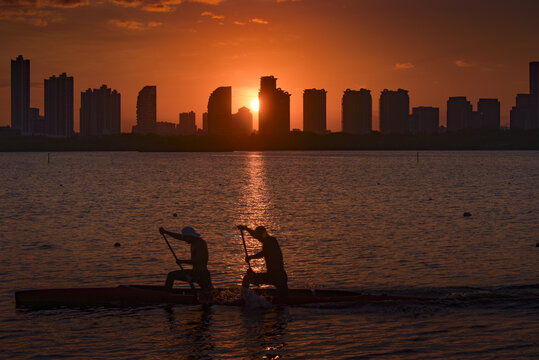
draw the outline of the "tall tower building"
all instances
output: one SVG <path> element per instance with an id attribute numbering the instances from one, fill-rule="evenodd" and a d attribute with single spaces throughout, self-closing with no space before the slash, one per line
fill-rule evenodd
<path id="1" fill-rule="evenodd" d="M 326 95 L 327 91 L 324 89 L 305 89 L 303 95 L 303 131 L 308 132 L 312 132 L 318 134 L 324 134 L 326 131 Z"/>
<path id="2" fill-rule="evenodd" d="M 355 134 L 369 134 L 372 130 L 372 97 L 369 90 L 366 89 L 354 90 L 347 89 L 344 93 L 342 99 L 342 130 L 344 133 Z"/>
<path id="3" fill-rule="evenodd" d="M 231 104 L 232 94 L 232 88 L 229 86 L 225 87 L 220 87 L 213 91 L 209 98 L 208 105 L 208 135 L 227 135 L 233 133 Z"/>
<path id="4" fill-rule="evenodd" d="M 539 95 L 539 62 L 530 62 L 529 67 L 530 85 L 529 83 L 530 89 L 530 94 L 532 94 Z"/>
<path id="5" fill-rule="evenodd" d="M 479 99 L 477 107 L 477 111 L 479 115 L 480 128 L 485 129 L 500 129 L 500 102 L 496 99 Z"/>
<path id="6" fill-rule="evenodd" d="M 146 86 L 138 93 L 137 102 L 137 125 L 133 128 L 133 132 L 145 134 L 151 133 L 155 132 L 156 128 L 156 86 Z"/>
<path id="7" fill-rule="evenodd" d="M 407 90 L 399 89 L 396 91 L 391 91 L 386 89 L 382 91 L 380 98 L 380 129 L 381 133 L 404 133 L 408 131 L 409 107 L 409 96 Z"/>
<path id="8" fill-rule="evenodd" d="M 102 85 L 100 89 L 88 89 L 84 92 L 81 92 L 80 125 L 80 134 L 87 136 L 118 134 L 121 132 L 121 95 L 115 90 L 110 89 L 106 85 Z"/>
<path id="9" fill-rule="evenodd" d="M 44 80 L 45 116 L 46 121 L 49 128 L 47 133 L 52 136 L 69 137 L 73 135 L 73 129 L 74 107 L 73 102 L 74 98 L 73 85 L 73 77 L 68 77 L 65 72 L 58 76 L 54 76 Z"/>
<path id="10" fill-rule="evenodd" d="M 261 78 L 261 82 L 259 94 L 259 132 L 263 135 L 284 135 L 289 133 L 290 129 L 290 94 L 282 89 L 276 87 L 276 78 L 272 76 L 266 76 Z"/>
<path id="11" fill-rule="evenodd" d="M 464 97 L 450 97 L 447 102 L 447 131 L 458 131 L 463 129 L 470 128 L 472 123 L 473 117 L 473 108 L 471 103 Z"/>
<path id="12" fill-rule="evenodd" d="M 250 110 L 245 107 L 241 107 L 243 108 L 238 109 L 238 112 L 232 115 L 232 121 L 234 130 L 234 134 L 242 136 L 248 136 L 252 133 L 253 129 L 253 116 Z"/>
<path id="13" fill-rule="evenodd" d="M 209 134 L 208 133 L 208 113 L 206 112 L 204 112 L 202 116 L 202 121 L 203 125 L 202 130 L 205 135 Z"/>
<path id="14" fill-rule="evenodd" d="M 179 131 L 180 135 L 193 135 L 195 134 L 197 130 L 196 123 L 196 116 L 195 112 L 191 111 L 189 112 L 184 112 L 179 114 Z"/>
<path id="15" fill-rule="evenodd" d="M 412 133 L 429 134 L 434 134 L 438 132 L 439 128 L 439 108 L 431 107 L 416 107 L 412 109 L 412 113 L 410 117 L 410 122 L 409 129 Z"/>
<path id="16" fill-rule="evenodd" d="M 24 133 L 28 133 L 28 120 L 30 104 L 30 61 L 24 59 L 22 55 L 19 55 L 15 60 L 11 60 L 11 127 Z"/>

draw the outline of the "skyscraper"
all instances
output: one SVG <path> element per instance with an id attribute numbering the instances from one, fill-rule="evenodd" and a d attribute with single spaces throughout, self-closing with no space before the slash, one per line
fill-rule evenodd
<path id="1" fill-rule="evenodd" d="M 539 95 L 539 62 L 530 62 L 529 66 L 530 88 L 530 94 L 532 94 Z"/>
<path id="2" fill-rule="evenodd" d="M 24 133 L 28 133 L 28 120 L 30 104 L 30 61 L 24 59 L 22 55 L 19 55 L 15 60 L 11 60 L 11 127 Z"/>
<path id="3" fill-rule="evenodd" d="M 73 127 L 74 109 L 73 102 L 74 98 L 73 85 L 73 77 L 68 77 L 65 72 L 58 76 L 54 76 L 44 80 L 45 108 L 44 116 L 49 127 L 47 133 L 52 136 L 65 137 L 69 137 L 73 135 Z"/>
<path id="4" fill-rule="evenodd" d="M 407 90 L 399 89 L 395 91 L 384 89 L 381 94 L 380 99 L 380 129 L 381 133 L 404 133 L 408 131 L 409 111 L 409 96 Z"/>
<path id="5" fill-rule="evenodd" d="M 213 91 L 209 98 L 208 105 L 208 135 L 227 135 L 233 133 L 232 122 L 232 113 L 231 109 L 232 89 L 229 85 L 228 87 L 220 87 Z"/>
<path id="6" fill-rule="evenodd" d="M 479 99 L 477 107 L 479 115 L 480 128 L 485 129 L 500 129 L 500 102 L 496 99 Z"/>
<path id="7" fill-rule="evenodd" d="M 530 62 L 529 67 L 529 82 L 530 94 L 517 94 L 516 99 L 516 105 L 511 109 L 510 116 L 510 125 L 511 129 L 535 129 L 539 128 L 539 62 Z"/>
<path id="8" fill-rule="evenodd" d="M 156 126 L 156 86 L 146 86 L 138 93 L 137 102 L 137 125 L 133 128 L 133 132 L 138 133 L 146 134 L 155 132 Z"/>
<path id="9" fill-rule="evenodd" d="M 80 134 L 87 136 L 118 134 L 121 132 L 121 95 L 115 90 L 110 89 L 106 85 L 102 85 L 100 89 L 88 89 L 84 92 L 81 92 L 80 125 Z"/>
<path id="10" fill-rule="evenodd" d="M 303 131 L 308 132 L 312 132 L 318 134 L 324 134 L 326 131 L 326 91 L 323 89 L 305 89 L 303 95 Z"/>
<path id="11" fill-rule="evenodd" d="M 247 136 L 251 134 L 253 130 L 253 116 L 250 110 L 245 107 L 241 107 L 237 113 L 232 115 L 232 121 L 235 134 L 242 136 Z"/>
<path id="12" fill-rule="evenodd" d="M 276 87 L 276 78 L 272 76 L 266 76 L 261 78 L 261 82 L 259 94 L 259 132 L 263 135 L 281 135 L 288 134 L 290 130 L 290 94 L 282 89 Z"/>
<path id="13" fill-rule="evenodd" d="M 439 128 L 439 108 L 431 107 L 414 107 L 412 111 L 410 118 L 409 130 L 413 133 L 426 134 L 434 134 L 438 132 Z"/>
<path id="14" fill-rule="evenodd" d="M 206 112 L 204 112 L 202 117 L 203 121 L 203 125 L 202 129 L 203 133 L 207 135 L 208 133 L 208 113 Z"/>
<path id="15" fill-rule="evenodd" d="M 472 123 L 473 117 L 473 111 L 472 104 L 464 97 L 450 97 L 447 102 L 447 131 L 458 131 L 466 128 L 470 128 Z"/>
<path id="16" fill-rule="evenodd" d="M 369 134 L 372 130 L 372 97 L 369 90 L 366 89 L 354 90 L 347 89 L 344 93 L 342 99 L 342 130 L 344 133 L 357 134 Z"/>
<path id="17" fill-rule="evenodd" d="M 513 107 L 510 112 L 510 129 L 519 129 L 526 130 L 530 129 L 539 128 L 539 124 L 537 120 L 537 97 L 532 94 L 517 94 L 516 99 L 516 106 Z"/>
<path id="18" fill-rule="evenodd" d="M 179 114 L 179 131 L 180 135 L 193 135 L 195 134 L 197 130 L 196 123 L 196 116 L 195 112 L 191 111 L 189 112 L 184 112 Z"/>

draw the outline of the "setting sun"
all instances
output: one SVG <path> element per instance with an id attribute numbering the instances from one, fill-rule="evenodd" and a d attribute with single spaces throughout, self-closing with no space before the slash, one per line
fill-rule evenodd
<path id="1" fill-rule="evenodd" d="M 256 112 L 260 111 L 259 110 L 259 99 L 253 99 L 251 103 L 251 109 Z"/>

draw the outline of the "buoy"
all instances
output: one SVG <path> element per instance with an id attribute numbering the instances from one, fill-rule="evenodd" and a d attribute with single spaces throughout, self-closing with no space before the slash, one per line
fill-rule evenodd
<path id="1" fill-rule="evenodd" d="M 178 216 L 176 212 L 175 214 L 174 212 L 173 217 L 177 217 Z"/>
<path id="2" fill-rule="evenodd" d="M 470 217 L 473 215 L 469 212 L 464 212 L 463 215 L 463 217 Z"/>
<path id="3" fill-rule="evenodd" d="M 430 198 L 429 197 L 429 201 L 432 201 L 434 199 Z"/>
<path id="4" fill-rule="evenodd" d="M 118 242 L 117 242 L 113 245 L 116 247 L 120 247 L 122 245 Z"/>

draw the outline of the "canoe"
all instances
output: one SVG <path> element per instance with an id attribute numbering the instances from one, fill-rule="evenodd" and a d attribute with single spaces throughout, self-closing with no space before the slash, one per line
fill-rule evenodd
<path id="1" fill-rule="evenodd" d="M 242 298 L 240 288 L 221 288 L 212 290 L 211 296 L 204 296 L 198 291 L 190 289 L 177 289 L 169 290 L 162 286 L 140 285 L 122 285 L 115 287 L 50 289 L 15 291 L 16 308 L 31 309 L 70 308 L 106 307 L 133 307 L 157 305 L 186 305 L 213 304 L 237 306 L 243 306 L 246 301 Z M 275 289 L 265 288 L 254 288 L 251 293 L 270 304 L 277 305 L 303 305 L 323 303 L 370 303 L 404 301 L 425 301 L 434 299 L 417 297 L 365 294 L 351 291 L 327 290 L 290 289 L 288 294 L 284 296 L 277 293 Z"/>

